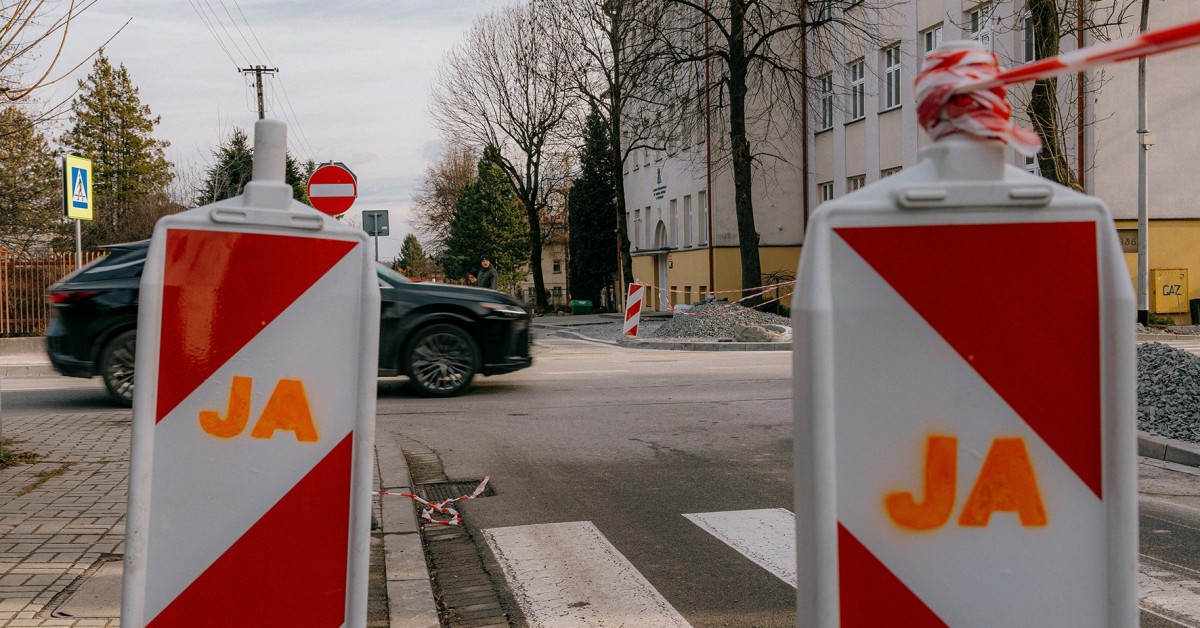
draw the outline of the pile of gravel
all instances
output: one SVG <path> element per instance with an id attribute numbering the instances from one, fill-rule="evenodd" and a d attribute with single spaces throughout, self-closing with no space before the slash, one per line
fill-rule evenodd
<path id="1" fill-rule="evenodd" d="M 1188 352 L 1160 343 L 1145 343 L 1138 346 L 1137 352 L 1138 372 L 1137 396 L 1138 412 L 1138 429 L 1169 438 L 1200 443 L 1200 358 Z"/>
<path id="2" fill-rule="evenodd" d="M 688 312 L 678 314 L 646 335 L 651 338 L 692 339 L 732 339 L 738 327 L 742 325 L 779 325 L 790 326 L 792 322 L 788 318 L 725 302 L 706 302 L 695 304 Z"/>

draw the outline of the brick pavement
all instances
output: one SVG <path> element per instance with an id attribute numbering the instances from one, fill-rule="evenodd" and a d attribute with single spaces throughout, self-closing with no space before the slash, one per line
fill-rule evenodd
<path id="1" fill-rule="evenodd" d="M 11 439 L 15 451 L 37 453 L 38 461 L 0 470 L 0 627 L 71 626 L 90 627 L 119 626 L 118 619 L 64 616 L 59 607 L 101 566 L 123 558 L 132 413 L 123 411 L 5 417 L 1 426 L 4 439 Z M 381 528 L 373 530 L 367 626 L 438 626 L 437 612 L 425 567 L 414 507 L 408 500 L 389 502 L 386 508 L 375 498 L 372 509 Z M 409 492 L 412 485 L 399 445 L 385 434 L 378 450 L 375 487 Z M 99 616 L 118 599 L 97 606 L 94 599 L 74 605 Z"/>
<path id="2" fill-rule="evenodd" d="M 91 567 L 123 551 L 129 453 L 130 421 L 129 412 L 34 415 L 4 421 L 4 437 L 13 441 L 17 450 L 38 453 L 38 462 L 0 470 L 0 625 L 16 628 L 38 626 L 118 626 L 117 620 L 53 617 L 52 612 Z"/>

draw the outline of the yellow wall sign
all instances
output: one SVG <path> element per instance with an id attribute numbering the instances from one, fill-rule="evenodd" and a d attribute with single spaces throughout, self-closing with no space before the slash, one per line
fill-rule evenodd
<path id="1" fill-rule="evenodd" d="M 93 220 L 93 184 L 91 159 L 70 155 L 66 155 L 63 162 L 64 186 L 66 216 L 71 219 L 88 220 Z"/>

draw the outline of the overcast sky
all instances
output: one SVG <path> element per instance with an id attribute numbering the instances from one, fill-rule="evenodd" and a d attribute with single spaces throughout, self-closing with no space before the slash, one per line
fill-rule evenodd
<path id="1" fill-rule="evenodd" d="M 132 18 L 105 51 L 113 64 L 125 64 L 142 100 L 162 120 L 154 135 L 172 143 L 166 154 L 184 176 L 199 177 L 212 161 L 212 152 L 235 126 L 251 133 L 257 116 L 252 77 L 237 70 L 255 65 L 280 68 L 275 78 L 263 78 L 268 117 L 287 122 L 290 153 L 303 160 L 344 162 L 358 177 L 358 199 L 348 215 L 353 217 L 363 209 L 390 209 L 392 237 L 380 240 L 380 259 L 390 260 L 398 253 L 401 241 L 411 229 L 407 221 L 411 197 L 421 175 L 440 150 L 440 140 L 427 112 L 430 89 L 443 52 L 457 42 L 476 17 L 517 0 L 340 0 L 100 0 L 73 24 L 62 66 L 68 69 Z M 49 103 L 71 97 L 76 81 L 67 81 L 38 95 Z M 90 71 L 90 62 L 76 73 L 80 79 Z"/>

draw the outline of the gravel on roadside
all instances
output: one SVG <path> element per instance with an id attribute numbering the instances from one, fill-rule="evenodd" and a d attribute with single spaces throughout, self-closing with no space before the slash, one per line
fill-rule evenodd
<path id="1" fill-rule="evenodd" d="M 1138 429 L 1169 438 L 1200 443 L 1200 358 L 1186 351 L 1160 343 L 1151 342 L 1139 345 L 1137 351 L 1138 372 L 1137 381 Z"/>

